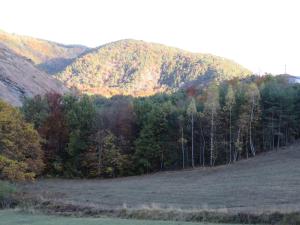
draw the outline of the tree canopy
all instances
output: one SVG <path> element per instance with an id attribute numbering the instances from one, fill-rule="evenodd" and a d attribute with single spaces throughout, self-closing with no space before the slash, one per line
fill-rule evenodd
<path id="1" fill-rule="evenodd" d="M 200 166 L 212 166 L 229 163 L 233 163 L 244 158 L 253 157 L 257 154 L 287 145 L 300 137 L 300 85 L 278 77 L 266 76 L 262 77 L 252 77 L 242 80 L 232 80 L 219 83 L 213 83 L 205 88 L 190 87 L 186 90 L 180 90 L 171 94 L 158 94 L 146 97 L 115 96 L 111 98 L 106 98 L 101 96 L 71 95 L 62 96 L 54 93 L 25 100 L 22 111 L 27 122 L 33 123 L 43 140 L 42 147 L 45 157 L 44 161 L 46 166 L 43 172 L 52 176 L 83 177 L 113 177 L 147 173 L 163 170 Z M 18 110 L 10 109 L 12 112 L 4 114 L 8 117 L 13 113 L 22 118 Z M 13 145 L 6 144 L 14 151 Z M 15 158 L 8 158 L 12 160 L 20 160 Z M 12 157 L 6 153 L 5 157 Z M 30 125 L 25 125 L 30 128 L 34 128 Z M 0 143 L 10 143 L 4 141 Z"/>

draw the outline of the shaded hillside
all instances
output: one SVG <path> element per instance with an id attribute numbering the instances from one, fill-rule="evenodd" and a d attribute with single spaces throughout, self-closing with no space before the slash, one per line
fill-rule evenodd
<path id="1" fill-rule="evenodd" d="M 56 91 L 54 92 L 62 93 L 67 90 L 60 82 L 41 71 L 35 67 L 31 61 L 23 57 L 16 54 L 4 46 L 0 44 L 0 98 L 14 105 L 21 105 L 22 98 L 26 97 L 30 97 L 39 94 L 44 94 L 47 92 Z"/>
<path id="2" fill-rule="evenodd" d="M 67 65 L 73 61 L 77 56 L 88 50 L 88 48 L 84 46 L 74 45 L 64 45 L 48 41 L 20 35 L 10 34 L 0 30 L 0 42 L 8 48 L 14 51 L 14 52 L 31 60 L 41 69 L 48 73 L 52 74 L 62 70 Z"/>
<path id="3" fill-rule="evenodd" d="M 133 40 L 123 40 L 105 45 L 91 51 L 79 57 L 63 71 L 56 76 L 69 87 L 75 87 L 86 93 L 110 96 L 117 94 L 121 94 L 139 96 L 145 96 L 164 91 L 176 90 L 181 87 L 193 84 L 199 85 L 204 85 L 213 80 L 228 80 L 236 77 L 241 78 L 248 76 L 251 72 L 241 66 L 230 60 L 208 54 L 196 54 L 163 45 Z"/>

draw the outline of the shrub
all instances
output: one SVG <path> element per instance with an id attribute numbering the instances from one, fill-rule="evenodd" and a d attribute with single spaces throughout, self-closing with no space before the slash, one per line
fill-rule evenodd
<path id="1" fill-rule="evenodd" d="M 10 183 L 6 181 L 1 181 L 0 179 L 0 209 L 2 208 L 6 208 L 11 206 L 14 205 L 15 201 L 13 195 L 16 191 L 16 188 Z"/>

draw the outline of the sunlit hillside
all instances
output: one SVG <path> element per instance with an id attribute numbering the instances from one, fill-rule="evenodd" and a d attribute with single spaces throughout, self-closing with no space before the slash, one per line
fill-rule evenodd
<path id="1" fill-rule="evenodd" d="M 15 53 L 25 57 L 31 60 L 41 69 L 51 74 L 59 71 L 69 64 L 73 59 L 87 50 L 88 48 L 84 46 L 76 45 L 64 45 L 53 42 L 48 41 L 25 36 L 18 35 L 14 34 L 10 34 L 0 30 L 0 42 L 8 48 L 15 52 Z"/>
<path id="2" fill-rule="evenodd" d="M 176 90 L 181 87 L 193 84 L 200 85 L 204 85 L 211 81 L 216 80 L 220 81 L 235 78 L 243 78 L 252 73 L 240 65 L 230 60 L 220 57 L 208 54 L 197 54 L 166 46 L 159 44 L 149 43 L 141 41 L 131 40 L 122 40 L 102 46 L 87 53 L 78 58 L 63 71 L 56 76 L 69 87 L 75 87 L 86 93 L 93 94 L 99 94 L 107 96 L 111 96 L 117 94 L 140 96 L 147 96 L 159 92 Z"/>

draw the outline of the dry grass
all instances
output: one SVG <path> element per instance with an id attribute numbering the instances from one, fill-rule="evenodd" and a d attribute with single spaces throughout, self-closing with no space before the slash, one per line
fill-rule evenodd
<path id="1" fill-rule="evenodd" d="M 139 220 L 120 219 L 110 218 L 77 218 L 71 217 L 53 216 L 38 214 L 23 213 L 17 211 L 7 210 L 5 211 L 0 211 L 0 224 L 7 225 L 18 225 L 22 224 L 39 225 L 64 225 L 68 224 L 77 225 L 215 225 L 217 224 L 200 223 L 202 224 L 196 223 L 183 222 L 167 221 L 161 221 Z M 217 225 L 222 225 L 221 223 Z"/>
<path id="2" fill-rule="evenodd" d="M 281 218 L 284 213 L 300 212 L 300 145 L 295 145 L 276 152 L 270 152 L 247 160 L 241 161 L 233 165 L 172 172 L 165 172 L 151 175 L 105 180 L 83 180 L 49 179 L 40 180 L 33 184 L 24 184 L 23 188 L 28 195 L 38 197 L 39 201 L 56 211 L 63 211 L 67 208 L 73 207 L 73 211 L 82 212 L 86 210 L 88 214 L 98 214 L 93 212 L 126 212 L 126 217 L 136 217 L 140 214 L 146 219 L 145 212 L 150 213 L 151 216 L 160 214 L 167 215 L 165 219 L 177 215 L 185 220 L 187 215 L 194 217 L 201 212 L 210 213 L 217 213 L 222 216 L 227 215 L 253 215 L 270 214 L 280 212 Z M 161 215 L 157 218 L 165 218 Z"/>

